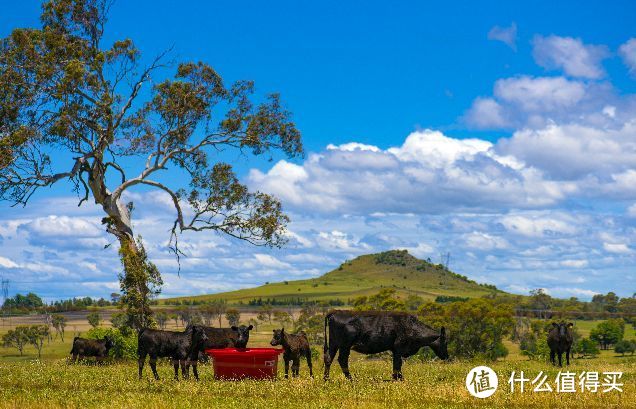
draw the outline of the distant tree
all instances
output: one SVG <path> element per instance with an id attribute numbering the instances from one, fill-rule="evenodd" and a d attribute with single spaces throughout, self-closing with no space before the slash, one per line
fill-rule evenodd
<path id="1" fill-rule="evenodd" d="M 265 314 L 263 315 L 267 317 L 267 321 L 268 321 L 270 325 L 272 322 L 273 308 L 271 304 L 268 303 L 264 304 L 260 307 L 260 313 Z"/>
<path id="2" fill-rule="evenodd" d="M 635 351 L 636 346 L 634 341 L 622 340 L 617 342 L 614 346 L 614 351 L 618 354 L 622 354 L 624 357 L 625 353 L 630 353 L 633 355 Z"/>
<path id="3" fill-rule="evenodd" d="M 591 302 L 598 305 L 602 310 L 613 313 L 618 311 L 619 297 L 613 292 L 609 292 L 605 295 L 599 294 L 594 295 Z"/>
<path id="4" fill-rule="evenodd" d="M 14 329 L 9 331 L 2 336 L 3 347 L 12 347 L 17 349 L 22 357 L 24 348 L 29 342 L 30 328 L 27 326 L 18 326 Z"/>
<path id="5" fill-rule="evenodd" d="M 596 342 L 588 338 L 581 338 L 576 346 L 575 350 L 579 355 L 579 357 L 583 357 L 588 356 L 593 357 L 600 354 L 599 350 Z"/>
<path id="6" fill-rule="evenodd" d="M 511 305 L 505 304 L 497 305 L 493 301 L 484 299 L 471 299 L 467 301 L 445 304 L 425 303 L 420 307 L 419 314 L 423 322 L 438 330 L 442 326 L 446 327 L 450 354 L 457 357 L 494 359 L 504 356 L 507 352 L 503 342 L 504 337 L 510 334 L 514 327 L 513 310 Z"/>
<path id="7" fill-rule="evenodd" d="M 552 306 L 553 301 L 551 296 L 546 293 L 544 289 L 540 288 L 539 289 L 531 290 L 530 293 L 530 308 L 536 310 L 537 310 L 537 317 L 543 319 L 547 318 L 547 312 Z"/>
<path id="8" fill-rule="evenodd" d="M 216 299 L 218 300 L 214 300 L 209 304 L 210 312 L 214 318 L 218 319 L 219 328 L 223 327 L 222 326 L 222 316 L 226 313 L 227 309 L 227 304 L 226 300 L 220 299 Z"/>
<path id="9" fill-rule="evenodd" d="M 310 342 L 310 343 L 317 344 L 323 342 L 324 334 L 324 315 L 320 314 L 317 308 L 302 309 L 300 315 L 296 322 L 295 331 L 298 332 L 302 331 L 306 333 Z"/>
<path id="10" fill-rule="evenodd" d="M 155 318 L 159 327 L 161 330 L 165 330 L 168 319 L 168 315 L 167 313 L 163 311 L 158 311 L 160 312 L 155 313 Z"/>
<path id="11" fill-rule="evenodd" d="M 598 324 L 590 333 L 590 339 L 597 342 L 604 349 L 608 349 L 610 345 L 613 345 L 622 340 L 624 332 L 624 324 L 623 320 L 609 319 Z"/>
<path id="12" fill-rule="evenodd" d="M 88 314 L 87 315 L 87 320 L 93 329 L 94 328 L 98 327 L 100 324 L 101 318 L 98 312 L 95 311 Z"/>
<path id="13" fill-rule="evenodd" d="M 213 320 L 215 316 L 215 311 L 214 309 L 211 305 L 207 304 L 209 305 L 205 305 L 200 308 L 200 313 L 204 321 L 206 326 L 211 326 L 212 320 Z"/>
<path id="14" fill-rule="evenodd" d="M 114 292 L 110 294 L 111 300 L 113 304 L 115 304 L 119 303 L 121 296 L 121 294 L 119 293 Z"/>
<path id="15" fill-rule="evenodd" d="M 357 310 L 376 310 L 391 311 L 395 310 L 402 311 L 406 310 L 405 302 L 398 297 L 395 289 L 391 288 L 384 288 L 376 294 L 367 297 L 365 296 L 357 297 L 353 302 L 354 308 Z"/>
<path id="16" fill-rule="evenodd" d="M 30 292 L 26 295 L 18 294 L 11 298 L 8 298 L 4 301 L 3 308 L 20 308 L 32 310 L 38 308 L 45 306 L 42 300 L 37 294 Z"/>
<path id="17" fill-rule="evenodd" d="M 48 338 L 49 334 L 49 327 L 45 325 L 34 325 L 29 328 L 28 333 L 28 337 L 29 343 L 37 349 L 38 353 L 38 359 L 41 359 L 41 352 L 43 347 L 44 341 Z"/>
<path id="18" fill-rule="evenodd" d="M 54 314 L 52 317 L 52 325 L 56 332 L 56 338 L 58 334 L 61 338 L 61 339 L 63 343 L 64 339 L 65 328 L 67 324 L 67 320 L 65 316 L 61 314 Z"/>
<path id="19" fill-rule="evenodd" d="M 414 294 L 410 294 L 404 301 L 404 305 L 408 311 L 417 311 L 420 306 L 423 302 L 424 304 L 424 299 Z"/>
<path id="20" fill-rule="evenodd" d="M 177 313 L 182 324 L 185 327 L 189 324 L 192 316 L 192 312 L 190 308 L 182 308 L 177 311 Z"/>
<path id="21" fill-rule="evenodd" d="M 228 309 L 226 312 L 225 316 L 230 326 L 235 326 L 239 325 L 240 317 L 241 316 L 240 312 L 236 309 Z"/>
<path id="22" fill-rule="evenodd" d="M 273 319 L 276 323 L 277 321 L 281 327 L 283 327 L 288 324 L 292 323 L 292 321 L 289 313 L 287 312 L 277 310 L 273 312 Z"/>
<path id="23" fill-rule="evenodd" d="M 178 323 L 179 318 L 178 314 L 174 313 L 172 313 L 169 315 L 171 320 L 172 318 L 175 322 L 175 326 L 177 327 L 179 326 Z"/>

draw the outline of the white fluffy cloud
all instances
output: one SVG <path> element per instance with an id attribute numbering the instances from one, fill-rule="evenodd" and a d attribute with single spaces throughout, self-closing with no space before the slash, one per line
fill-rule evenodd
<path id="1" fill-rule="evenodd" d="M 568 76 L 595 79 L 602 78 L 605 74 L 601 64 L 602 60 L 609 55 L 607 47 L 594 45 L 585 45 L 580 38 L 562 37 L 552 35 L 547 37 L 539 36 L 535 37 L 533 44 L 534 48 L 533 53 L 535 59 L 538 64 L 548 69 L 562 69 Z"/>
<path id="2" fill-rule="evenodd" d="M 629 121 L 619 128 L 598 128 L 584 125 L 574 124 L 559 125 L 553 124 L 541 129 L 526 129 L 515 132 L 511 138 L 499 140 L 496 150 L 503 155 L 511 155 L 528 165 L 547 172 L 554 179 L 573 179 L 582 178 L 588 175 L 593 175 L 605 181 L 613 174 L 617 174 L 636 168 L 636 121 Z"/>
<path id="3" fill-rule="evenodd" d="M 385 149 L 352 149 L 335 146 L 319 154 L 313 154 L 301 165 L 280 161 L 266 173 L 256 170 L 250 171 L 249 180 L 252 186 L 280 197 L 284 202 L 294 207 L 324 212 L 364 213 L 369 212 L 432 213 L 464 209 L 480 211 L 513 207 L 522 208 L 546 206 L 559 202 L 574 188 L 571 184 L 544 180 L 540 171 L 533 168 L 526 168 L 512 156 L 496 154 L 492 143 L 477 139 L 454 139 L 436 131 L 424 130 L 411 133 L 401 146 Z"/>

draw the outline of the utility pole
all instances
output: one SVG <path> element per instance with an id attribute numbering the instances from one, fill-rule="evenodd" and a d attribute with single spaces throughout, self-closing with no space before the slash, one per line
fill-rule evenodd
<path id="1" fill-rule="evenodd" d="M 2 290 L 3 303 L 1 307 L 2 311 L 2 316 L 3 326 L 4 324 L 6 313 L 6 311 L 4 307 L 6 301 L 8 297 L 9 287 L 9 279 L 5 279 L 4 277 L 0 280 L 1 284 L 1 292 Z"/>

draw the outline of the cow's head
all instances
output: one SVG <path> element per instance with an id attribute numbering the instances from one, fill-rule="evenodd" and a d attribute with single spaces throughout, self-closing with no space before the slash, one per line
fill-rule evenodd
<path id="1" fill-rule="evenodd" d="M 273 331 L 273 337 L 270 343 L 273 346 L 282 345 L 285 333 L 283 328 L 279 330 L 275 329 Z"/>
<path id="2" fill-rule="evenodd" d="M 568 333 L 568 329 L 569 329 L 573 327 L 573 323 L 567 323 L 563 322 L 559 323 L 553 322 L 552 324 L 555 329 L 557 329 L 557 334 L 558 332 L 559 337 L 565 337 Z"/>
<path id="3" fill-rule="evenodd" d="M 200 348 L 208 339 L 207 335 L 203 326 L 195 325 L 189 325 L 186 330 L 186 332 L 191 332 L 192 336 L 192 348 L 196 349 Z"/>
<path id="4" fill-rule="evenodd" d="M 429 345 L 434 352 L 440 359 L 445 360 L 449 358 L 449 355 L 447 349 L 447 342 L 445 330 L 443 326 L 440 331 L 439 337 L 433 342 Z"/>
<path id="5" fill-rule="evenodd" d="M 114 340 L 109 336 L 105 336 L 104 338 L 106 351 L 110 350 L 114 345 Z"/>
<path id="6" fill-rule="evenodd" d="M 249 331 L 253 329 L 252 325 L 247 326 L 243 325 L 239 326 L 232 326 L 231 329 L 238 332 L 238 336 L 234 346 L 237 348 L 246 348 L 247 344 L 249 340 Z"/>

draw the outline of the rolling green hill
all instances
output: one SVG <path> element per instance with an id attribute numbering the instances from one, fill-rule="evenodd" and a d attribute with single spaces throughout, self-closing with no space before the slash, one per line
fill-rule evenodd
<path id="1" fill-rule="evenodd" d="M 476 297 L 499 291 L 493 286 L 480 284 L 447 270 L 443 266 L 434 264 L 415 258 L 405 250 L 393 250 L 386 252 L 361 256 L 346 262 L 336 269 L 317 278 L 266 284 L 258 287 L 208 295 L 192 296 L 159 300 L 162 304 L 167 302 L 184 299 L 202 301 L 224 299 L 231 303 L 247 302 L 257 298 L 284 300 L 296 299 L 311 300 L 332 300 L 337 299 L 345 302 L 359 296 L 375 294 L 383 288 L 395 288 L 399 295 L 414 294 L 430 300 L 440 296 Z"/>

